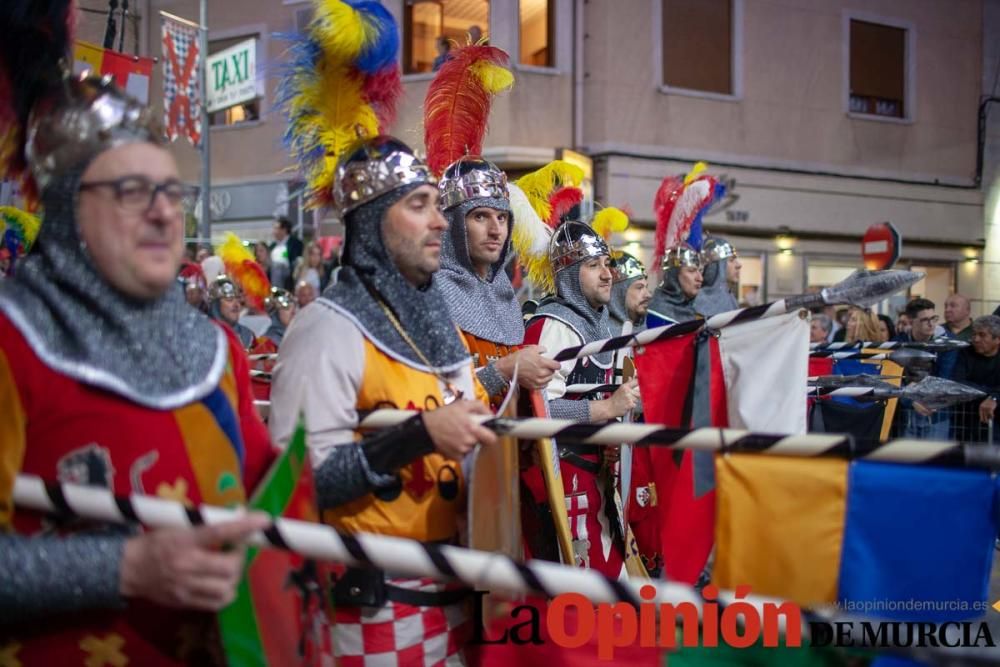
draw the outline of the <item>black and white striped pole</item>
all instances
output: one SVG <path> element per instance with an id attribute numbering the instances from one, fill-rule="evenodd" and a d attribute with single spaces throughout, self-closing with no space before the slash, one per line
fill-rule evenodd
<path id="1" fill-rule="evenodd" d="M 935 351 L 943 351 L 960 350 L 969 347 L 969 343 L 958 339 L 948 338 L 937 338 L 924 342 L 909 341 L 905 342 L 899 341 L 877 342 L 862 341 L 853 343 L 842 342 L 820 343 L 810 343 L 810 352 L 831 351 L 838 351 L 862 349 L 885 350 L 891 350 L 903 348 L 917 349 Z"/>
<path id="2" fill-rule="evenodd" d="M 693 320 L 646 330 L 633 335 L 624 335 L 584 344 L 572 346 L 544 355 L 561 362 L 634 346 L 646 345 L 695 332 L 705 328 L 716 330 L 729 326 L 754 320 L 777 316 L 798 310 L 840 304 L 864 306 L 870 306 L 923 279 L 924 273 L 899 270 L 884 271 L 858 271 L 836 285 L 824 289 L 817 293 L 795 296 L 767 304 L 720 313 L 704 320 Z"/>
<path id="3" fill-rule="evenodd" d="M 784 600 L 757 595 L 746 595 L 720 590 L 712 601 L 694 588 L 683 584 L 643 579 L 615 580 L 595 571 L 535 559 L 521 563 L 505 555 L 370 533 L 343 534 L 324 524 L 274 517 L 270 526 L 247 539 L 250 546 L 286 550 L 314 560 L 390 571 L 400 576 L 425 577 L 444 582 L 457 581 L 475 590 L 490 591 L 516 599 L 535 594 L 549 598 L 568 593 L 581 595 L 593 604 L 625 602 L 636 607 L 644 605 L 690 605 L 701 619 L 710 600 L 718 613 L 737 600 L 753 607 L 762 619 L 780 606 L 786 613 L 773 615 L 783 635 L 790 619 Z M 123 525 L 139 524 L 151 528 L 186 528 L 220 523 L 240 518 L 246 510 L 208 506 L 188 507 L 177 501 L 136 494 L 118 497 L 106 488 L 71 484 L 47 483 L 37 476 L 18 475 L 13 488 L 14 503 L 22 509 Z M 800 608 L 801 637 L 808 639 L 814 623 L 837 624 L 837 632 L 848 632 L 852 640 L 861 642 L 865 618 L 840 613 L 834 608 L 814 609 Z M 949 649 L 916 645 L 882 647 L 888 652 L 924 659 L 933 658 L 932 664 L 943 664 Z M 972 665 L 996 664 L 991 653 L 962 654 Z"/>
<path id="4" fill-rule="evenodd" d="M 517 597 L 536 594 L 552 597 L 561 593 L 580 593 L 594 603 L 626 602 L 637 606 L 640 601 L 639 588 L 652 583 L 657 593 L 654 602 L 673 603 L 690 602 L 700 607 L 702 599 L 694 589 L 680 584 L 639 580 L 617 581 L 594 571 L 534 560 L 521 563 L 505 555 L 370 533 L 344 534 L 327 525 L 277 517 L 268 528 L 252 535 L 247 542 L 252 546 L 276 548 L 291 551 L 311 559 L 379 569 L 403 576 L 426 577 L 441 581 L 459 581 L 470 587 Z M 47 483 L 39 477 L 21 474 L 16 477 L 13 496 L 17 508 L 117 524 L 139 524 L 154 528 L 183 528 L 231 521 L 244 515 L 245 510 L 210 506 L 188 507 L 177 501 L 142 495 L 116 496 L 106 488 L 71 484 Z"/>
<path id="5" fill-rule="evenodd" d="M 708 428 L 688 429 L 668 427 L 662 424 L 582 423 L 569 420 L 538 418 L 513 419 L 483 416 L 474 418 L 484 426 L 502 435 L 531 440 L 545 438 L 590 445 L 618 445 L 628 443 L 638 446 L 656 446 L 722 453 L 750 453 L 787 456 L 844 458 L 860 460 L 978 468 L 1000 470 L 1000 452 L 996 448 L 962 444 L 957 442 L 898 439 L 886 443 L 858 444 L 850 435 L 813 433 L 797 435 L 766 434 L 727 428 Z M 398 425 L 415 415 L 415 411 L 386 409 L 363 413 L 357 428 L 364 430 L 382 429 Z"/>

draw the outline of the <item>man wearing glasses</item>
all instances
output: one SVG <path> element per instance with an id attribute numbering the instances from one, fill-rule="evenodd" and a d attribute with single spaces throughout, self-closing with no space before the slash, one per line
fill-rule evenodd
<path id="1" fill-rule="evenodd" d="M 946 440 L 949 436 L 949 415 L 947 410 L 932 410 L 919 403 L 902 400 L 901 405 L 900 416 L 904 437 Z M 906 305 L 905 313 L 912 324 L 909 332 L 899 334 L 895 340 L 902 342 L 928 342 L 934 339 L 940 318 L 935 312 L 936 304 L 925 298 L 920 297 L 912 300 Z M 918 381 L 929 375 L 950 379 L 953 374 L 956 361 L 956 351 L 937 352 L 937 360 L 924 364 L 914 363 L 906 368 L 907 379 L 911 382 Z M 946 328 L 942 337 L 952 338 L 954 337 Z"/>
<path id="2" fill-rule="evenodd" d="M 254 410 L 246 358 L 235 336 L 189 305 L 174 283 L 183 255 L 183 198 L 188 194 L 150 113 L 103 79 L 62 80 L 56 69 L 38 80 L 61 82 L 50 94 L 33 102 L 29 125 L 16 134 L 28 144 L 16 147 L 41 195 L 45 217 L 36 245 L 0 290 L 0 622 L 5 637 L 0 651 L 16 664 L 203 664 L 218 651 L 213 614 L 233 601 L 242 570 L 242 550 L 234 547 L 268 523 L 257 516 L 222 524 L 144 532 L 92 524 L 58 522 L 13 504 L 13 483 L 22 472 L 50 482 L 102 486 L 122 495 L 134 493 L 161 496 L 189 505 L 241 505 L 273 456 L 266 430 Z M 3 168 L 19 175 L 13 150 Z"/>

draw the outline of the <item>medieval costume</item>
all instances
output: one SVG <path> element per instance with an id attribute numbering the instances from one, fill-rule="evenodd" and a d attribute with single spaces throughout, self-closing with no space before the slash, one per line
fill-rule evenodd
<path id="1" fill-rule="evenodd" d="M 700 253 L 685 244 L 668 250 L 662 265 L 662 279 L 660 285 L 654 290 L 647 314 L 647 327 L 652 328 L 692 320 L 699 317 L 694 301 L 697 295 L 686 294 L 680 283 L 680 272 L 683 267 L 692 267 L 700 270 L 701 266 Z"/>
<path id="2" fill-rule="evenodd" d="M 608 305 L 609 317 L 609 325 L 612 331 L 612 335 L 620 335 L 626 321 L 630 321 L 632 325 L 632 333 L 637 333 L 645 327 L 645 317 L 634 318 L 628 312 L 626 304 L 626 295 L 628 290 L 636 281 L 648 278 L 645 268 L 641 262 L 629 253 L 619 252 L 614 255 L 612 263 L 613 284 L 611 300 Z"/>
<path id="3" fill-rule="evenodd" d="M 336 6 L 338 13 L 319 10 L 309 30 L 293 48 L 301 57 L 280 88 L 290 120 L 291 150 L 306 175 L 312 205 L 331 205 L 346 229 L 339 280 L 296 316 L 284 337 L 273 381 L 270 430 L 278 442 L 287 442 L 300 418 L 304 421 L 322 521 L 346 533 L 363 531 L 427 542 L 456 542 L 465 505 L 465 479 L 461 463 L 439 454 L 419 414 L 396 427 L 369 434 L 356 430 L 359 412 L 386 407 L 429 411 L 462 398 L 488 402 L 461 334 L 446 316 L 447 308 L 433 278 L 418 286 L 404 275 L 387 247 L 386 231 L 391 207 L 418 189 L 436 185 L 430 168 L 400 141 L 377 133 L 385 127 L 398 92 L 398 31 L 392 16 L 378 2 Z M 338 568 L 333 579 L 334 653 L 341 664 L 462 664 L 463 633 L 471 629 L 467 589 L 370 570 Z M 365 43 L 355 49 L 342 36 L 360 23 L 366 26 Z M 422 217 L 433 200 L 414 198 Z M 379 82 L 394 80 L 396 85 L 378 89 Z"/>
<path id="4" fill-rule="evenodd" d="M 289 310 L 294 315 L 296 305 L 293 294 L 281 288 L 272 287 L 269 295 L 265 302 L 265 308 L 270 318 L 270 324 L 262 336 L 257 338 L 251 351 L 255 354 L 277 354 L 288 326 L 281 320 L 283 315 L 289 317 Z"/>
<path id="5" fill-rule="evenodd" d="M 708 165 L 699 161 L 686 176 L 668 176 L 663 179 L 654 199 L 654 210 L 656 221 L 654 263 L 662 269 L 661 283 L 653 293 L 647 315 L 647 326 L 651 328 L 696 319 L 700 314 L 694 301 L 698 291 L 688 293 L 682 288 L 680 275 L 682 267 L 702 268 L 701 248 L 702 244 L 702 218 L 712 205 L 725 194 L 725 186 L 707 172 Z"/>
<path id="6" fill-rule="evenodd" d="M 548 350 L 557 350 L 610 337 L 607 307 L 594 308 L 584 295 L 580 283 L 580 269 L 583 262 L 591 258 L 609 255 L 608 245 L 587 224 L 567 221 L 554 232 L 550 247 L 550 262 L 555 274 L 556 294 L 543 300 L 526 329 L 526 343 L 544 345 Z M 615 486 L 611 467 L 602 455 L 591 448 L 559 444 L 560 472 L 565 489 L 571 532 L 578 564 L 598 570 L 611 577 L 623 576 L 624 568 L 624 538 L 615 500 Z M 589 395 L 579 395 L 571 399 L 564 396 L 568 384 L 604 384 L 611 381 L 615 353 L 607 352 L 562 363 L 546 390 L 551 417 L 590 422 Z M 523 478 L 536 503 L 541 503 L 545 496 L 540 473 L 534 468 Z"/>
<path id="7" fill-rule="evenodd" d="M 138 600 L 121 599 L 119 577 L 127 531 L 49 519 L 13 508 L 11 496 L 15 476 L 22 471 L 50 481 L 105 486 L 117 494 L 147 493 L 193 504 L 240 505 L 272 457 L 265 429 L 254 411 L 249 389 L 246 361 L 235 338 L 185 302 L 181 291 L 174 288 L 146 301 L 122 293 L 104 278 L 78 231 L 77 204 L 83 172 L 100 153 L 132 143 L 160 143 L 150 112 L 103 79 L 64 79 L 59 63 L 72 41 L 63 28 L 72 4 L 63 6 L 56 25 L 41 25 L 58 13 L 51 3 L 32 3 L 31 9 L 4 7 L 3 77 L 10 93 L 2 102 L 21 125 L 0 127 L 0 134 L 12 137 L 7 173 L 30 167 L 30 184 L 39 189 L 46 216 L 34 251 L 19 264 L 16 276 L 0 285 L 0 515 L 0 611 L 4 621 L 0 653 L 15 664 L 211 664 L 219 653 L 212 614 L 163 608 Z M 19 20 L 37 25 L 9 25 L 20 10 Z"/>
<path id="8" fill-rule="evenodd" d="M 510 353 L 524 341 L 524 325 L 516 295 L 504 267 L 509 257 L 513 224 L 505 175 L 493 164 L 483 159 L 461 159 L 446 171 L 440 185 L 442 193 L 441 206 L 450 226 L 442 239 L 441 269 L 435 279 L 452 319 L 462 332 L 472 353 L 478 376 L 491 397 L 503 397 L 509 383 L 493 366 L 496 360 Z M 472 264 L 468 247 L 465 216 L 471 211 L 482 206 L 508 213 L 508 233 L 498 260 L 490 267 L 486 276 L 481 276 Z M 479 196 L 465 196 L 470 191 Z"/>
<path id="9" fill-rule="evenodd" d="M 508 380 L 496 367 L 495 362 L 514 351 L 523 341 L 524 327 L 517 298 L 506 269 L 511 256 L 511 240 L 514 224 L 506 175 L 492 163 L 476 155 L 481 152 L 492 96 L 514 83 L 507 54 L 498 48 L 484 45 L 468 45 L 454 49 L 449 59 L 437 72 L 428 89 L 424 104 L 425 144 L 428 149 L 428 166 L 439 177 L 439 206 L 449 223 L 449 230 L 442 238 L 441 267 L 435 278 L 451 318 L 462 332 L 471 351 L 478 378 L 498 406 L 509 385 Z M 507 215 L 506 235 L 498 259 L 482 275 L 472 262 L 465 218 L 468 213 L 482 206 Z"/>
<path id="10" fill-rule="evenodd" d="M 625 522 L 632 531 L 643 566 L 651 577 L 656 577 L 662 566 L 660 551 L 657 513 L 658 500 L 652 474 L 652 466 L 648 448 L 626 448 L 622 449 L 622 456 L 619 466 L 619 481 Z M 612 252 L 612 267 L 613 283 L 611 299 L 608 305 L 613 335 L 641 332 L 645 327 L 645 316 L 634 317 L 627 309 L 626 300 L 627 291 L 636 281 L 648 279 L 645 267 L 637 258 L 626 252 Z M 615 353 L 615 367 L 614 384 L 620 384 L 625 379 L 623 372 L 627 358 L 630 365 L 633 348 L 625 348 Z M 641 421 L 642 412 L 641 404 L 632 411 L 632 420 Z M 629 467 L 630 475 L 625 467 Z"/>
<path id="11" fill-rule="evenodd" d="M 434 280 L 418 288 L 405 278 L 389 254 L 382 235 L 388 209 L 417 187 L 435 183 L 429 169 L 404 144 L 388 136 L 365 140 L 338 163 L 333 188 L 335 204 L 346 225 L 343 265 L 338 282 L 296 317 L 285 335 L 274 376 L 270 429 L 277 442 L 287 442 L 300 416 L 304 418 L 322 520 L 344 532 L 373 532 L 428 542 L 456 542 L 466 493 L 462 465 L 438 453 L 419 415 L 394 428 L 367 435 L 355 430 L 359 412 L 384 407 L 431 410 L 461 397 L 488 400 L 475 376 L 469 352 L 458 330 L 442 314 L 448 311 Z M 400 664 L 460 664 L 464 633 L 470 629 L 467 611 L 467 589 L 351 568 L 338 571 L 333 582 L 335 654 L 344 661 L 381 655 Z"/>
<path id="12" fill-rule="evenodd" d="M 720 237 L 710 236 L 705 239 L 702 247 L 701 260 L 703 271 L 703 285 L 694 301 L 694 309 L 700 314 L 706 317 L 738 309 L 738 303 L 730 288 L 728 281 L 728 268 L 730 262 L 735 261 L 736 251 L 732 244 Z"/>
<path id="13" fill-rule="evenodd" d="M 209 289 L 209 314 L 211 318 L 232 330 L 245 351 L 251 350 L 257 337 L 250 328 L 240 323 L 238 319 L 232 320 L 222 314 L 220 299 L 243 299 L 243 292 L 238 283 L 227 275 L 223 274 L 216 277 Z"/>
<path id="14" fill-rule="evenodd" d="M 185 260 L 178 275 L 178 282 L 189 305 L 208 315 L 208 287 L 204 272 L 198 263 Z"/>

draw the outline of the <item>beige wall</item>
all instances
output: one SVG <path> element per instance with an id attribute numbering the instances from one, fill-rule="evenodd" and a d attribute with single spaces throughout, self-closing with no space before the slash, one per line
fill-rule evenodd
<path id="1" fill-rule="evenodd" d="M 736 180 L 731 192 L 739 197 L 729 210 L 745 212 L 748 217 L 738 222 L 731 221 L 723 210 L 705 217 L 706 226 L 724 225 L 729 228 L 774 229 L 784 226 L 797 231 L 817 232 L 859 238 L 872 223 L 888 220 L 897 225 L 906 240 L 925 242 L 939 240 L 953 242 L 965 239 L 978 244 L 983 237 L 982 194 L 978 189 L 900 183 L 854 178 L 833 178 L 829 176 L 778 172 L 740 167 L 714 167 L 711 173 Z M 603 160 L 600 198 L 614 204 L 629 203 L 635 212 L 634 221 L 652 225 L 654 220 L 652 203 L 663 176 L 685 172 L 691 165 L 686 162 L 629 157 L 611 157 Z"/>
<path id="2" fill-rule="evenodd" d="M 820 167 L 838 172 L 971 182 L 975 165 L 976 108 L 980 87 L 981 7 L 980 0 L 912 0 L 904 3 L 887 0 L 735 0 L 742 8 L 742 50 L 737 49 L 742 71 L 742 99 L 727 101 L 660 92 L 657 85 L 659 49 L 658 0 L 599 0 L 586 3 L 586 103 L 585 144 L 597 152 L 614 146 L 689 159 L 698 156 L 758 165 Z M 915 122 L 907 124 L 852 118 L 845 111 L 845 11 L 861 10 L 876 20 L 883 18 L 910 23 L 915 34 Z"/>
<path id="3" fill-rule="evenodd" d="M 656 24 L 658 0 L 556 0 L 556 68 L 544 73 L 518 68 L 516 89 L 496 102 L 486 146 L 555 147 L 572 145 L 574 7 L 583 12 L 585 29 L 582 143 L 597 152 L 612 149 L 685 159 L 698 157 L 756 166 L 822 167 L 837 173 L 857 173 L 969 183 L 975 160 L 975 112 L 980 81 L 981 0 L 915 0 L 905 3 L 876 0 L 852 3 L 840 0 L 736 0 L 741 9 L 741 98 L 729 102 L 660 91 L 657 84 L 659 50 Z M 893 123 L 850 118 L 844 110 L 844 12 L 849 9 L 910 23 L 916 38 L 914 123 Z M 278 173 L 289 165 L 279 142 L 284 122 L 269 108 L 259 124 L 249 128 L 212 130 L 213 175 L 224 180 L 261 177 Z M 277 0 L 210 1 L 208 21 L 215 34 L 264 23 L 268 32 L 290 31 L 296 6 Z M 415 144 L 422 144 L 421 108 L 427 82 L 418 77 L 406 80 L 406 97 L 394 133 Z M 490 42 L 517 54 L 517 0 L 494 0 L 491 5 Z M 159 56 L 159 9 L 196 19 L 197 0 L 149 0 L 148 41 L 151 55 Z M 185 177 L 197 178 L 198 162 L 194 151 L 176 147 Z M 285 45 L 272 38 L 259 68 L 279 62 Z M 101 41 L 103 19 L 86 18 L 91 41 Z M 403 0 L 385 0 L 387 7 L 401 18 Z M 153 78 L 154 104 L 159 104 L 160 67 Z M 268 101 L 274 98 L 274 77 L 268 77 Z"/>

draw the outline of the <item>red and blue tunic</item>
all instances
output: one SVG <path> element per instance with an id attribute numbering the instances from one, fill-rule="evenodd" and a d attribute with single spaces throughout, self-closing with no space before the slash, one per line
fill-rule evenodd
<path id="1" fill-rule="evenodd" d="M 0 470 L 0 529 L 26 535 L 52 534 L 96 528 L 79 524 L 61 525 L 30 511 L 14 511 L 11 492 L 17 474 L 23 472 L 51 481 L 106 486 L 118 494 L 141 493 L 180 501 L 187 505 L 241 505 L 273 458 L 267 431 L 254 409 L 246 356 L 234 334 L 226 330 L 230 359 L 217 387 L 201 399 L 172 410 L 158 410 L 137 405 L 123 397 L 57 373 L 43 363 L 11 322 L 0 314 Z M 39 665 L 187 665 L 217 651 L 213 617 L 209 614 L 159 608 L 135 599 L 122 610 L 99 610 L 52 616 L 3 631 L 0 653 L 10 664 Z"/>

